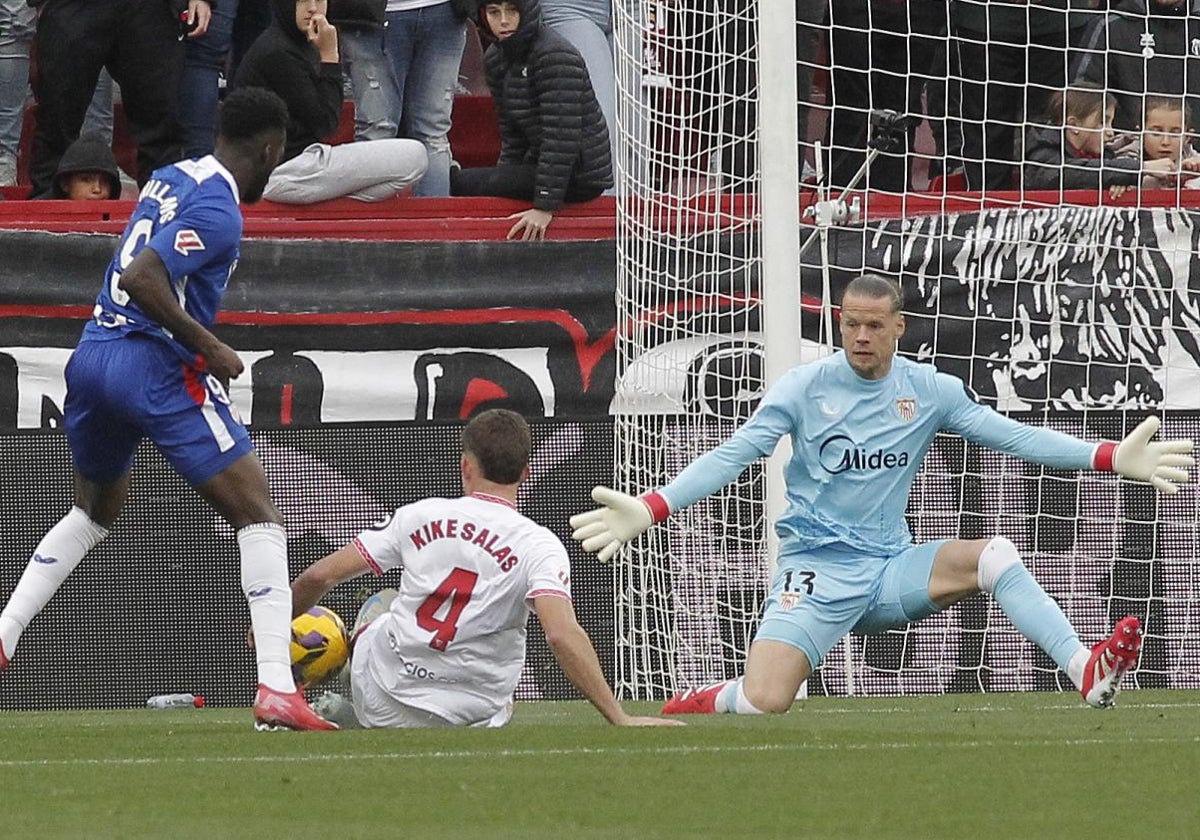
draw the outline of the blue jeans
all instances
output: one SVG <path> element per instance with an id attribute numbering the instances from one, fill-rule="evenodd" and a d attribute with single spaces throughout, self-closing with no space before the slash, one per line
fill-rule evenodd
<path id="1" fill-rule="evenodd" d="M 110 147 L 113 143 L 114 131 L 114 100 L 118 88 L 107 70 L 101 69 L 95 90 L 86 112 L 80 134 L 98 134 Z"/>
<path id="2" fill-rule="evenodd" d="M 466 24 L 455 16 L 449 2 L 416 9 L 387 13 L 385 35 L 386 52 L 392 63 L 400 96 L 399 136 L 421 141 L 427 148 L 429 164 L 426 174 L 412 191 L 414 196 L 448 196 L 450 192 L 450 148 L 448 136 L 459 70 L 465 45 Z"/>
<path id="3" fill-rule="evenodd" d="M 29 55 L 33 38 L 36 13 L 24 0 L 0 0 L 0 159 L 6 159 L 0 166 L 6 166 L 9 161 L 14 168 L 18 157 L 24 109 L 29 93 Z"/>
<path id="4" fill-rule="evenodd" d="M 616 138 L 616 87 L 612 20 L 606 9 L 603 14 L 586 3 L 579 4 L 557 0 L 545 0 L 542 4 L 542 19 L 544 24 L 564 37 L 579 53 L 583 59 L 597 100 L 605 119 L 612 140 Z"/>
<path id="5" fill-rule="evenodd" d="M 577 50 L 584 61 L 594 93 L 608 127 L 612 164 L 615 177 L 618 166 L 618 142 L 616 118 L 616 84 L 612 22 L 607 10 L 602 14 L 585 4 L 547 0 L 542 5 L 544 24 L 562 36 Z M 616 192 L 615 186 L 609 192 Z"/>
<path id="6" fill-rule="evenodd" d="M 179 93 L 179 117 L 184 136 L 183 153 L 185 158 L 201 157 L 213 151 L 216 117 L 220 93 L 219 80 L 231 48 L 234 24 L 238 8 L 238 0 L 221 0 L 213 11 L 208 30 L 200 38 L 186 38 Z"/>
<path id="7" fill-rule="evenodd" d="M 339 49 L 344 72 L 351 81 L 355 106 L 355 140 L 389 139 L 397 137 L 401 102 L 393 68 L 385 53 L 383 31 L 353 31 L 344 27 L 339 32 Z"/>

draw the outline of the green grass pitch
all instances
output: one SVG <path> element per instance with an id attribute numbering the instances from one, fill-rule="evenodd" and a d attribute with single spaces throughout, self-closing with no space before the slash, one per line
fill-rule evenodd
<path id="1" fill-rule="evenodd" d="M 687 728 L 619 729 L 608 726 L 584 703 L 519 703 L 514 723 L 504 730 L 364 731 L 337 733 L 255 733 L 247 709 L 32 713 L 0 712 L 0 836 L 7 838 L 196 838 L 425 840 L 435 838 L 678 839 L 803 838 L 1200 838 L 1200 697 L 1186 691 L 1125 691 L 1115 709 L 1094 711 L 1067 694 L 990 694 L 891 699 L 810 699 L 783 717 L 689 717 Z M 626 704 L 645 713 L 651 704 Z"/>

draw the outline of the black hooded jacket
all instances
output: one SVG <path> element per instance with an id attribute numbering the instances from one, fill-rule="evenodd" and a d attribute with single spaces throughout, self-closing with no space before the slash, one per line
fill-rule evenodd
<path id="1" fill-rule="evenodd" d="M 533 207 L 551 212 L 562 207 L 569 184 L 605 190 L 613 184 L 608 130 L 582 58 L 569 42 L 541 23 L 539 0 L 512 0 L 521 13 L 518 30 L 502 42 L 493 38 L 480 2 L 477 20 L 481 32 L 492 41 L 484 56 L 486 78 L 497 108 L 501 138 L 500 164 L 534 164 L 537 168 Z"/>
<path id="2" fill-rule="evenodd" d="M 1118 130 L 1131 130 L 1141 127 L 1143 94 L 1186 95 L 1194 112 L 1200 101 L 1200 0 L 1188 0 L 1176 9 L 1162 6 L 1152 0 L 1124 0 L 1086 32 L 1073 76 L 1074 80 L 1091 82 L 1112 91 L 1118 102 L 1114 125 Z"/>
<path id="3" fill-rule="evenodd" d="M 340 32 L 343 28 L 366 32 L 382 31 L 385 22 L 386 0 L 329 0 L 328 9 L 328 20 L 336 26 Z"/>
<path id="4" fill-rule="evenodd" d="M 1027 130 L 1025 144 L 1025 161 L 1023 169 L 1023 187 L 1028 190 L 1096 190 L 1117 185 L 1135 186 L 1141 179 L 1141 161 L 1134 157 L 1115 157 L 1107 147 L 1102 158 L 1081 158 L 1072 151 L 1064 135 L 1063 127 L 1051 125 L 1034 125 Z"/>
<path id="5" fill-rule="evenodd" d="M 82 135 L 67 148 L 59 162 L 50 198 L 59 199 L 67 198 L 67 193 L 63 186 L 65 180 L 63 176 L 74 173 L 91 172 L 99 172 L 105 175 L 110 187 L 110 199 L 119 199 L 122 191 L 118 166 L 111 147 L 100 134 L 91 133 Z"/>
<path id="6" fill-rule="evenodd" d="M 234 87 L 258 86 L 272 90 L 284 100 L 290 113 L 284 161 L 293 158 L 307 147 L 335 133 L 340 120 L 343 97 L 341 64 L 320 62 L 318 51 L 307 41 L 307 35 L 295 25 L 295 0 L 272 0 L 273 23 L 256 39 L 239 66 Z"/>

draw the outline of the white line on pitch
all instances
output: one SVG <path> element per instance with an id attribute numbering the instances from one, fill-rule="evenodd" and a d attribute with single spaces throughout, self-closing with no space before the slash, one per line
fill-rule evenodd
<path id="1" fill-rule="evenodd" d="M 645 748 L 580 748 L 430 751 L 371 753 L 311 754 L 283 756 L 225 756 L 47 759 L 26 759 L 0 760 L 0 767 L 81 766 L 129 766 L 175 764 L 293 763 L 319 761 L 336 761 L 507 758 L 590 755 L 669 755 L 822 751 L 855 751 L 965 748 L 970 749 L 1031 746 L 1081 746 L 1131 744 L 1200 744 L 1200 736 L 1179 738 L 1078 739 L 1019 741 L 922 742 L 889 742 L 861 744 L 800 743 L 732 746 L 685 746 Z"/>

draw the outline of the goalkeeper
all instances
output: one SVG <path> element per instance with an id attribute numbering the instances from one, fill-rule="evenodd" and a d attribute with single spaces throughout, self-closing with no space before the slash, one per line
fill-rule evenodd
<path id="1" fill-rule="evenodd" d="M 780 539 L 778 566 L 742 678 L 677 693 L 663 706 L 664 714 L 785 712 L 820 659 L 851 629 L 868 635 L 918 621 L 980 591 L 990 592 L 1016 628 L 1057 662 L 1092 707 L 1112 706 L 1124 673 L 1136 663 L 1141 641 L 1140 621 L 1131 615 L 1118 621 L 1110 637 L 1090 649 L 1085 647 L 1063 613 L 1027 570 L 1014 543 L 1002 536 L 986 540 L 946 540 L 914 545 L 904 517 L 908 493 L 921 462 L 936 434 L 943 428 L 973 442 L 1053 468 L 1110 470 L 1173 494 L 1190 476 L 1192 441 L 1151 442 L 1160 420 L 1150 416 L 1119 443 L 1090 443 L 1053 430 L 1018 423 L 977 402 L 959 379 L 896 355 L 896 346 L 905 329 L 901 289 L 893 280 L 865 273 L 846 286 L 839 320 L 844 349 L 817 362 L 792 369 L 770 388 L 754 415 L 724 443 L 694 461 L 663 489 L 636 498 L 599 486 L 592 493 L 600 508 L 571 518 L 575 538 L 605 561 L 653 524 L 721 489 L 758 458 L 771 454 L 781 436 L 790 436 L 794 453 L 785 469 L 787 507 L 775 526 Z"/>

